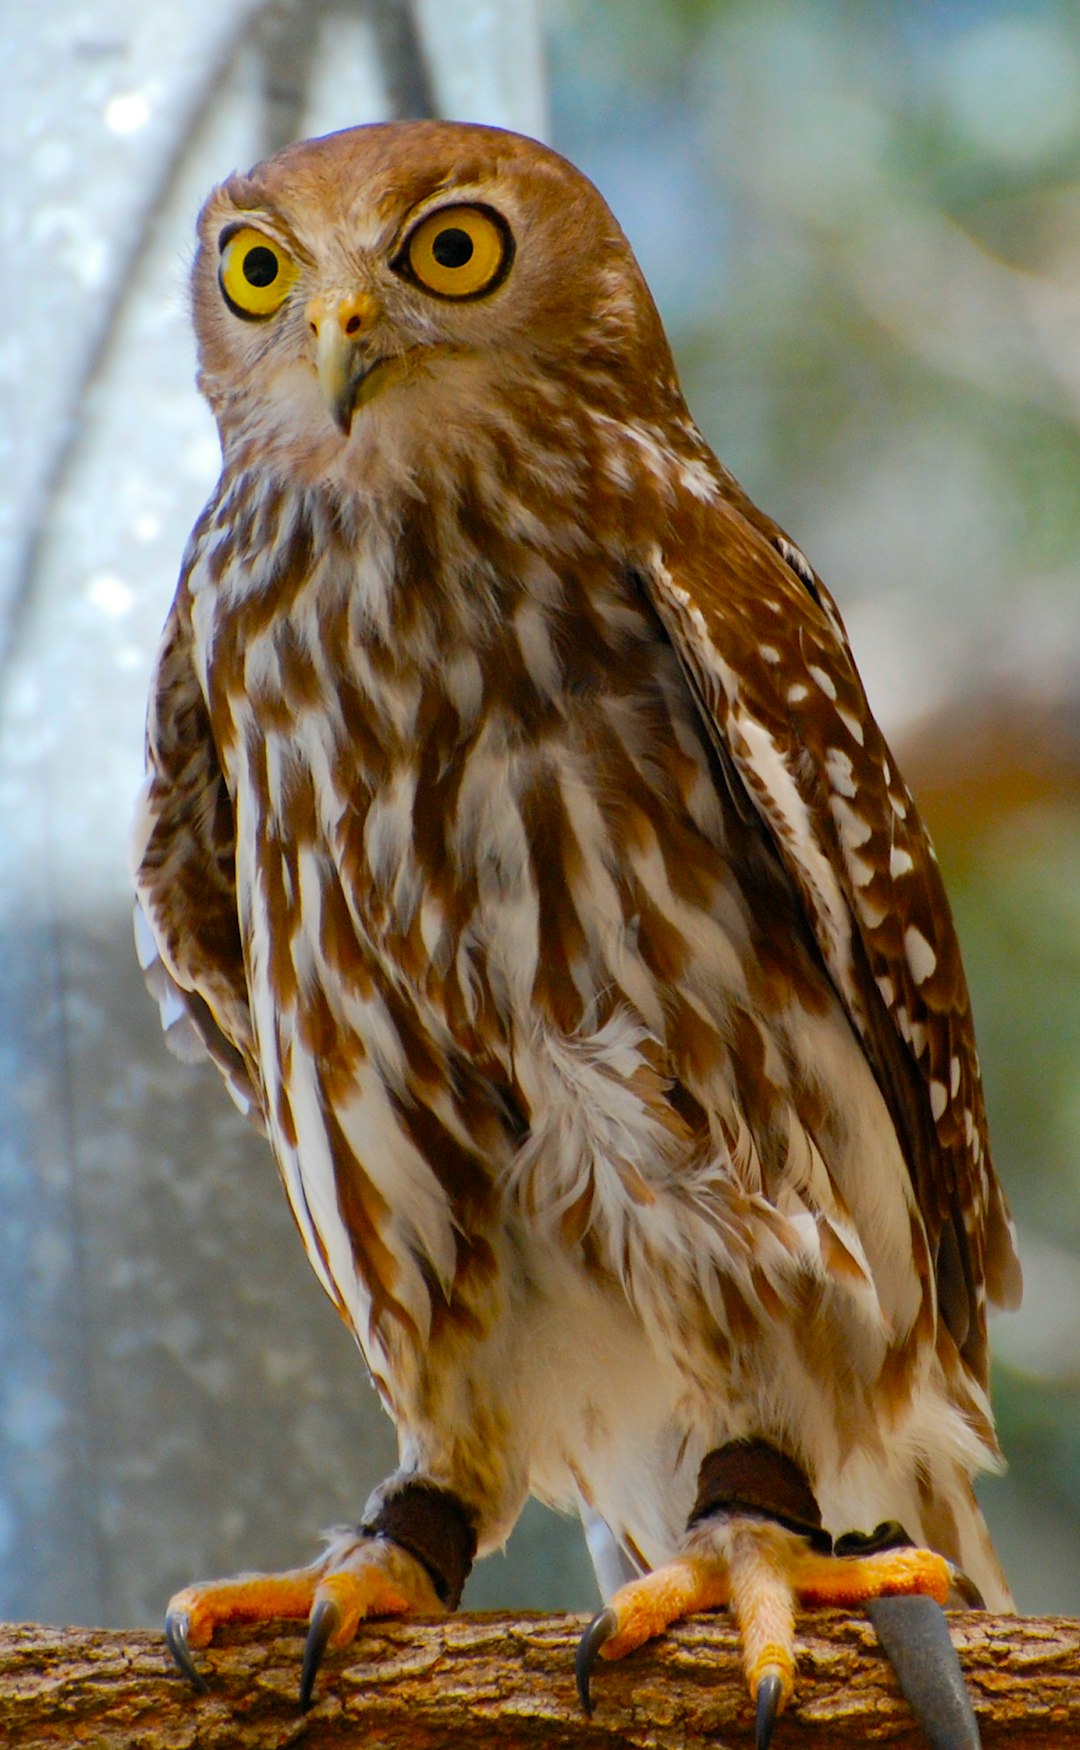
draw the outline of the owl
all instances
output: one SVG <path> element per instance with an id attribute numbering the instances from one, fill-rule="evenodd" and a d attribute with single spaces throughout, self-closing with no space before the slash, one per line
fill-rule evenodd
<path id="1" fill-rule="evenodd" d="M 347 1644 L 364 1617 L 455 1608 L 473 1557 L 504 1543 L 528 1495 L 585 1516 L 608 1601 L 582 1638 L 577 1677 L 586 1707 L 597 1656 L 619 1657 L 684 1615 L 726 1604 L 737 1619 L 761 1746 L 793 1690 L 795 1608 L 911 1596 L 933 1612 L 966 1577 L 991 1607 L 1010 1603 L 970 1482 L 999 1461 L 987 1391 L 986 1303 L 1015 1303 L 1020 1282 L 1005 1201 L 991 1165 L 967 988 L 943 883 L 918 812 L 868 707 L 836 607 L 809 562 L 713 457 L 686 410 L 656 308 L 624 236 L 596 189 L 553 150 L 498 129 L 421 121 L 365 127 L 295 145 L 213 190 L 201 215 L 192 291 L 201 387 L 221 432 L 222 476 L 189 541 L 152 684 L 134 862 L 143 960 L 177 1045 L 207 1051 L 271 1146 L 312 1269 L 356 1340 L 399 1437 L 400 1466 L 310 1566 L 187 1588 L 170 1603 L 166 1635 L 185 1673 L 224 1619 L 309 1618 L 303 1703 L 327 1647 Z"/>

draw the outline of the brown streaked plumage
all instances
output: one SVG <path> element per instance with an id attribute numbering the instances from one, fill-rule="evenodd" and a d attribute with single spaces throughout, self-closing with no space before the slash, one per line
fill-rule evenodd
<path id="1" fill-rule="evenodd" d="M 458 1502 L 481 1552 L 505 1539 L 528 1492 L 598 1515 L 638 1567 L 678 1556 L 704 1456 L 732 1441 L 768 1442 L 800 1467 L 833 1535 L 892 1518 L 971 1572 L 992 1603 L 1008 1597 L 970 1489 L 971 1473 L 998 1460 L 986 1390 L 986 1299 L 1013 1303 L 1020 1287 L 1006 1209 L 990 1160 L 968 996 L 948 905 L 928 838 L 866 702 L 835 606 L 801 554 L 713 458 L 686 412 L 658 316 L 625 240 L 596 191 L 554 152 L 498 130 L 423 122 L 358 129 L 293 147 L 214 191 L 203 210 L 193 282 L 201 386 L 220 424 L 223 474 L 190 542 L 153 687 L 136 865 L 149 975 L 176 1034 L 200 1039 L 270 1138 L 311 1264 L 360 1343 L 401 1439 L 401 1470 L 370 1503 L 365 1525 L 417 1482 Z M 364 1538 L 313 1568 L 315 1601 L 346 1635 L 341 1571 L 372 1560 Z M 215 1621 L 211 1592 L 184 1595 L 193 1646 Z M 385 1583 L 372 1581 L 356 1610 L 391 1608 Z"/>

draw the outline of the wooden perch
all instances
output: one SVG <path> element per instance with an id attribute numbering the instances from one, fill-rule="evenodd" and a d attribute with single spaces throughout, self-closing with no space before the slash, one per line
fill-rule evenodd
<path id="1" fill-rule="evenodd" d="M 753 1728 L 732 1630 L 723 1616 L 689 1622 L 619 1664 L 600 1663 L 594 1678 L 596 1709 L 591 1722 L 581 1715 L 574 1692 L 573 1656 L 582 1618 L 489 1614 L 371 1625 L 342 1654 L 328 1656 L 310 1713 L 302 1717 L 296 1703 L 301 1643 L 298 1632 L 233 1629 L 199 1659 L 213 1690 L 199 1697 L 172 1671 L 160 1634 L 0 1625 L 0 1744 L 15 1750 L 76 1744 L 98 1750 L 277 1750 L 300 1744 L 321 1750 L 360 1745 L 378 1750 L 599 1749 L 608 1746 L 670 1750 L 749 1750 Z M 1002 1617 L 963 1612 L 950 1620 L 988 1749 L 1080 1746 L 1080 1621 Z M 923 1745 L 866 1620 L 823 1612 L 801 1622 L 797 1699 L 776 1729 L 775 1750 L 832 1750 L 870 1744 Z"/>

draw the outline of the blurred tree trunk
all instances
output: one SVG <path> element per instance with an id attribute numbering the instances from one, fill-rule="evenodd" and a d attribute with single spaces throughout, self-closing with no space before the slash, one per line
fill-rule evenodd
<path id="1" fill-rule="evenodd" d="M 271 1750 L 305 1741 L 325 1750 L 371 1743 L 384 1750 L 434 1750 L 438 1747 L 634 1746 L 682 1750 L 750 1743 L 753 1729 L 733 1632 L 724 1617 L 695 1620 L 619 1664 L 600 1663 L 594 1682 L 595 1714 L 584 1719 L 574 1694 L 573 1653 L 583 1619 L 564 1616 L 471 1615 L 432 1622 L 381 1623 L 363 1631 L 348 1652 L 328 1659 L 311 1713 L 301 1717 L 296 1702 L 300 1657 L 298 1632 L 240 1629 L 223 1632 L 213 1651 L 199 1657 L 213 1688 L 197 1697 L 173 1671 L 158 1633 L 29 1627 L 0 1627 L 0 1742 L 15 1750 L 79 1743 L 110 1750 Z M 999 1617 L 973 1613 L 953 1617 L 953 1630 L 987 1747 L 1080 1746 L 1080 1623 L 1069 1620 Z M 790 1743 L 826 1750 L 880 1743 L 922 1744 L 867 1621 L 826 1612 L 801 1625 L 798 1700 L 777 1729 L 777 1750 Z"/>
<path id="2" fill-rule="evenodd" d="M 988 684 L 974 696 L 962 697 L 893 738 L 914 796 L 933 836 L 958 856 L 972 851 L 986 827 L 1005 829 L 1031 811 L 1049 807 L 1080 808 L 1080 691 L 1042 691 L 1018 678 Z"/>

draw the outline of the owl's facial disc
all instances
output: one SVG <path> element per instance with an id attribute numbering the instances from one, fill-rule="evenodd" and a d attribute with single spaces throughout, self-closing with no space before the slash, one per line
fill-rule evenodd
<path id="1" fill-rule="evenodd" d="M 414 207 L 388 245 L 370 252 L 367 263 L 338 259 L 317 293 L 319 249 L 299 242 L 285 214 L 261 203 L 225 224 L 218 234 L 218 289 L 230 314 L 249 326 L 284 320 L 287 332 L 295 336 L 301 313 L 307 332 L 306 359 L 314 368 L 330 416 L 342 435 L 350 436 L 356 412 L 395 383 L 413 377 L 435 354 L 473 348 L 466 309 L 499 291 L 514 263 L 515 243 L 508 220 L 490 206 L 448 198 L 445 192 Z M 463 307 L 460 320 L 448 314 L 454 305 Z"/>

